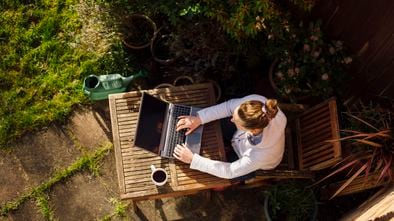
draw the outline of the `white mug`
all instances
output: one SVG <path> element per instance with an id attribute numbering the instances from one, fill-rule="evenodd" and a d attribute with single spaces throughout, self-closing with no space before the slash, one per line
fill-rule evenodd
<path id="1" fill-rule="evenodd" d="M 162 186 L 167 182 L 168 176 L 167 172 L 164 169 L 160 168 L 155 168 L 155 166 L 153 165 L 151 165 L 151 169 L 152 171 L 151 175 L 151 179 L 154 184 L 158 186 Z"/>

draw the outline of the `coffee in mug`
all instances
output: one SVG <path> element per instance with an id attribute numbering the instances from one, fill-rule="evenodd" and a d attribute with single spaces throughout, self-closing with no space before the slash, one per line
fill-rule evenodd
<path id="1" fill-rule="evenodd" d="M 167 172 L 163 169 L 161 168 L 155 168 L 155 166 L 153 165 L 151 165 L 151 171 L 152 169 L 151 178 L 153 183 L 158 186 L 162 186 L 163 185 L 167 182 L 168 176 Z"/>

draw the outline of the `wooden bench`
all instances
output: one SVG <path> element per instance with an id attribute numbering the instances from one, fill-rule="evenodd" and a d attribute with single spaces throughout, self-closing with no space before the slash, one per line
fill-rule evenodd
<path id="1" fill-rule="evenodd" d="M 141 97 L 143 91 L 131 91 L 131 92 L 109 95 L 109 102 L 117 172 L 121 199 L 141 200 L 180 196 L 195 193 L 201 190 L 211 189 L 216 187 L 230 185 L 229 180 L 223 179 L 204 173 L 190 169 L 188 165 L 177 160 L 162 158 L 155 154 L 133 145 Z M 215 98 L 213 86 L 210 83 L 185 86 L 147 90 L 145 92 L 161 98 L 170 102 L 201 107 L 207 107 L 215 104 Z M 204 125 L 202 140 L 201 155 L 211 159 L 225 161 L 225 154 L 220 125 L 218 121 Z M 153 164 L 157 167 L 165 168 L 169 175 L 169 182 L 165 185 L 161 187 L 155 186 L 150 179 L 151 170 L 149 166 Z"/>

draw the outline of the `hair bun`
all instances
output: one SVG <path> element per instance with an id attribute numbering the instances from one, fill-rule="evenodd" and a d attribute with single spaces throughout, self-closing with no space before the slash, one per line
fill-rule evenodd
<path id="1" fill-rule="evenodd" d="M 278 111 L 278 108 L 277 103 L 278 103 L 276 99 L 268 99 L 265 104 L 266 113 L 267 117 L 271 119 L 275 117 Z"/>

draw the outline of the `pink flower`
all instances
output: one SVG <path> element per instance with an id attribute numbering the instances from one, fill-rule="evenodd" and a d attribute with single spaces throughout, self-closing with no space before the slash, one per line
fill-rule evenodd
<path id="1" fill-rule="evenodd" d="M 328 80 L 329 79 L 329 75 L 326 73 L 324 73 L 321 77 L 322 80 Z"/>
<path id="2" fill-rule="evenodd" d="M 309 38 L 311 39 L 309 40 L 316 41 L 319 39 L 317 36 L 313 35 Z"/>
<path id="3" fill-rule="evenodd" d="M 299 74 L 300 72 L 300 70 L 297 66 L 294 70 L 296 74 Z"/>
<path id="4" fill-rule="evenodd" d="M 310 50 L 310 45 L 306 44 L 304 44 L 303 49 L 304 51 L 309 52 Z"/>
<path id="5" fill-rule="evenodd" d="M 287 73 L 289 77 L 292 77 L 296 74 L 295 73 L 294 69 L 290 68 L 291 69 L 288 69 Z"/>
<path id="6" fill-rule="evenodd" d="M 312 56 L 315 58 L 319 57 L 320 53 L 319 51 L 314 51 L 313 53 L 312 51 Z"/>
<path id="7" fill-rule="evenodd" d="M 335 48 L 331 47 L 329 49 L 329 53 L 332 54 L 334 54 L 336 52 Z"/>

